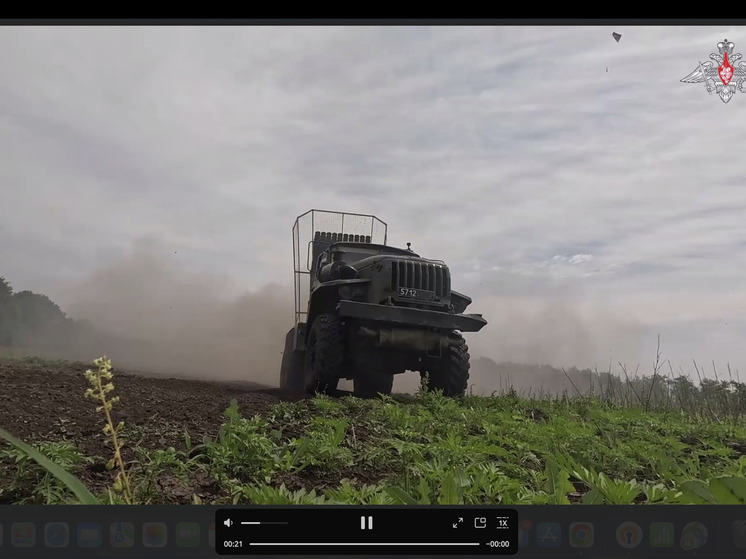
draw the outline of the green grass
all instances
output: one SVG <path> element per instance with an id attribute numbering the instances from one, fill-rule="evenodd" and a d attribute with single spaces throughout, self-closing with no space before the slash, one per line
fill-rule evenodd
<path id="1" fill-rule="evenodd" d="M 74 445 L 67 442 L 57 442 L 45 441 L 30 446 L 0 428 L 0 437 L 10 443 L 11 449 L 0 448 L 0 459 L 7 459 L 13 462 L 15 467 L 6 491 L 12 496 L 19 495 L 13 499 L 15 504 L 64 504 L 74 500 L 83 504 L 99 504 L 98 500 L 73 474 L 83 463 L 90 461 L 78 452 Z"/>
<path id="2" fill-rule="evenodd" d="M 746 441 L 746 425 L 718 422 L 673 411 L 647 412 L 638 408 L 620 408 L 591 399 L 532 401 L 515 397 L 495 398 L 470 396 L 460 401 L 426 393 L 409 402 L 319 398 L 307 402 L 277 405 L 268 417 L 242 418 L 234 405 L 227 411 L 228 419 L 217 439 L 207 443 L 207 467 L 230 492 L 235 503 L 252 502 L 256 504 L 303 503 L 539 504 L 588 503 L 606 504 L 711 502 L 746 503 L 746 458 L 736 450 Z M 325 477 L 336 483 L 319 494 L 311 485 L 290 492 L 280 481 L 289 477 L 302 483 L 306 471 L 313 470 L 309 480 Z M 357 472 L 379 472 L 381 478 L 372 484 L 351 481 Z"/>

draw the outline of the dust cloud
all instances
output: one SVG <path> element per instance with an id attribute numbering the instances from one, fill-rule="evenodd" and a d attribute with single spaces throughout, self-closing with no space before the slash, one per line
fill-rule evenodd
<path id="1" fill-rule="evenodd" d="M 473 354 L 471 377 L 475 393 L 488 394 L 514 388 L 517 392 L 540 391 L 555 395 L 574 390 L 573 383 L 582 391 L 589 389 L 589 375 L 578 370 L 620 373 L 618 363 L 628 364 L 633 371 L 640 362 L 642 371 L 649 373 L 647 363 L 655 357 L 655 349 L 648 354 L 650 341 L 655 341 L 655 336 L 648 325 L 624 315 L 611 307 L 583 297 L 581 291 L 573 294 L 565 293 L 539 300 L 496 298 L 484 300 L 485 314 L 489 312 L 491 317 L 490 324 L 480 333 L 466 337 Z M 563 371 L 571 372 L 572 384 Z"/>
<path id="2" fill-rule="evenodd" d="M 99 268 L 66 291 L 62 307 L 80 326 L 64 339 L 62 350 L 58 338 L 56 356 L 88 362 L 104 353 L 111 358 L 116 368 L 211 380 L 250 382 L 277 387 L 285 336 L 293 321 L 292 285 L 270 285 L 232 297 L 238 291 L 228 278 L 189 271 L 160 243 L 141 241 L 125 256 Z M 488 394 L 514 386 L 516 390 L 539 389 L 558 394 L 571 386 L 560 367 L 597 368 L 607 372 L 610 361 L 634 362 L 639 356 L 643 341 L 651 339 L 647 329 L 606 309 L 565 293 L 543 299 L 514 297 L 476 297 L 467 312 L 483 313 L 489 324 L 479 333 L 466 334 L 472 358 L 470 382 L 475 393 Z M 413 392 L 419 387 L 419 374 L 410 372 L 396 376 L 394 391 Z M 45 340 L 38 334 L 35 345 L 44 348 Z M 339 388 L 350 389 L 352 384 L 344 380 Z"/>
<path id="3" fill-rule="evenodd" d="M 472 348 L 484 356 L 503 361 L 534 364 L 549 364 L 557 367 L 608 368 L 608 362 L 638 362 L 642 357 L 646 361 L 652 356 L 648 353 L 650 340 L 656 341 L 650 325 L 624 314 L 610 306 L 580 296 L 570 297 L 557 296 L 538 299 L 489 298 L 483 301 L 484 314 L 489 317 L 489 324 L 480 333 L 466 336 Z"/>
<path id="4" fill-rule="evenodd" d="M 618 362 L 629 364 L 633 372 L 642 357 L 644 366 L 655 356 L 655 347 L 648 347 L 655 337 L 648 326 L 627 316 L 622 316 L 618 311 L 584 297 L 581 291 L 571 292 L 565 291 L 541 298 L 515 297 L 476 297 L 466 312 L 482 313 L 488 322 L 481 332 L 464 334 L 471 354 L 470 387 L 473 393 L 485 395 L 505 391 L 512 387 L 519 392 L 558 394 L 575 389 L 561 368 L 567 370 L 578 389 L 587 391 L 590 383 L 587 369 L 620 374 Z M 395 390 L 399 392 L 411 392 L 417 389 L 420 376 L 408 373 L 395 378 Z"/>
<path id="5" fill-rule="evenodd" d="M 87 361 L 106 353 L 116 367 L 213 380 L 231 380 L 251 382 L 272 386 L 277 386 L 285 336 L 293 321 L 292 286 L 269 285 L 236 297 L 225 296 L 232 288 L 228 280 L 219 276 L 201 275 L 187 270 L 170 256 L 174 253 L 152 242 L 140 242 L 126 257 L 98 269 L 66 292 L 66 307 L 69 317 L 87 322 L 88 327 L 76 333 L 66 349 L 69 357 Z"/>

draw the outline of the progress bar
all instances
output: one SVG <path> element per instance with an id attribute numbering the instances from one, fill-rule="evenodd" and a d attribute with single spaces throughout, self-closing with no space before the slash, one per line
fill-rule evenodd
<path id="1" fill-rule="evenodd" d="M 332 542 L 322 543 L 318 542 L 306 543 L 297 542 L 285 543 L 251 542 L 248 545 L 255 546 L 278 546 L 282 547 L 287 546 L 347 546 L 351 547 L 362 546 L 479 546 L 481 543 L 463 542 L 455 543 L 451 542 L 445 543 L 439 542 L 435 543 L 431 542 L 427 543 L 397 542 L 399 543 L 357 543 L 359 542 L 349 543 Z"/>

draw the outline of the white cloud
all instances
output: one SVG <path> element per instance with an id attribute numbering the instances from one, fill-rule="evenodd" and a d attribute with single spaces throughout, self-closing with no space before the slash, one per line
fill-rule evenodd
<path id="1" fill-rule="evenodd" d="M 699 86 L 679 82 L 726 37 L 746 49 L 746 27 L 550 27 L 347 27 L 106 27 L 6 27 L 0 37 L 0 185 L 0 247 L 3 273 L 17 286 L 56 295 L 60 282 L 84 278 L 97 261 L 115 259 L 143 235 L 160 239 L 192 268 L 228 274 L 249 289 L 283 277 L 290 281 L 290 229 L 295 216 L 313 207 L 376 214 L 389 223 L 389 241 L 447 261 L 454 269 L 454 283 L 486 306 L 491 296 L 561 297 L 568 288 L 582 294 L 580 300 L 626 301 L 619 309 L 633 321 L 650 319 L 650 300 L 672 301 L 656 311 L 667 320 L 710 321 L 713 307 L 730 316 L 729 333 L 743 316 L 743 271 L 746 267 L 746 192 L 742 157 L 745 95 L 739 93 L 726 105 Z M 702 337 L 702 351 L 716 358 L 730 350 L 718 336 Z M 611 38 L 611 30 L 623 34 L 619 44 Z"/>

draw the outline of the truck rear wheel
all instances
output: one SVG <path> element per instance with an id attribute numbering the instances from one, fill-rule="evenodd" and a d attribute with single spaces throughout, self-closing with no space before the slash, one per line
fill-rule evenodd
<path id="1" fill-rule="evenodd" d="M 450 397 L 459 397 L 464 395 L 468 386 L 469 372 L 469 358 L 468 347 L 460 333 L 454 332 L 451 337 L 453 343 L 443 354 L 442 358 L 428 358 L 425 365 L 425 371 L 420 375 L 424 378 L 426 371 L 428 378 L 427 390 L 442 390 L 444 395 Z"/>
<path id="2" fill-rule="evenodd" d="M 318 393 L 332 395 L 337 389 L 339 379 L 343 377 L 345 373 L 346 358 L 347 326 L 341 318 L 332 314 L 321 314 L 313 321 L 306 344 L 306 356 L 304 370 L 304 384 L 306 392 L 310 394 Z"/>
<path id="3" fill-rule="evenodd" d="M 293 343 L 296 330 L 291 328 L 286 337 L 285 345 L 282 359 L 280 377 L 280 386 L 282 389 L 294 392 L 302 392 L 304 389 L 304 352 L 293 350 Z"/>

